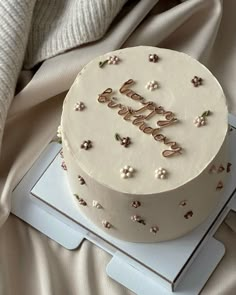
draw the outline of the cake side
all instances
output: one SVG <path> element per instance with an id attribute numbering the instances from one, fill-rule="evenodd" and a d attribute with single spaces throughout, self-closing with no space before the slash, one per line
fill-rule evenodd
<path id="1" fill-rule="evenodd" d="M 132 242 L 155 242 L 177 238 L 187 233 L 203 222 L 209 215 L 218 203 L 220 195 L 224 189 L 225 179 L 227 172 L 227 141 L 225 141 L 220 151 L 207 168 L 194 180 L 178 188 L 168 192 L 149 195 L 137 195 L 120 193 L 100 184 L 86 174 L 79 166 L 75 164 L 73 157 L 64 149 L 64 161 L 66 162 L 68 177 L 75 204 L 80 211 L 93 223 L 113 236 L 120 239 Z"/>

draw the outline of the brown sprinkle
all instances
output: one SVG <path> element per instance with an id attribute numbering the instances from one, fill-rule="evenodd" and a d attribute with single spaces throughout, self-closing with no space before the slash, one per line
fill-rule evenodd
<path id="1" fill-rule="evenodd" d="M 63 169 L 63 170 L 67 171 L 67 167 L 65 161 L 62 161 L 61 166 Z"/>
<path id="2" fill-rule="evenodd" d="M 74 194 L 74 195 L 78 201 L 80 205 L 85 206 L 87 206 L 87 204 L 85 200 L 81 198 L 80 198 L 78 194 Z"/>
<path id="3" fill-rule="evenodd" d="M 217 171 L 216 166 L 213 164 L 209 170 L 209 173 L 216 173 Z"/>
<path id="4" fill-rule="evenodd" d="M 125 147 L 128 147 L 131 143 L 131 141 L 129 137 L 121 137 L 117 132 L 115 135 L 116 140 L 121 142 L 119 143 Z"/>
<path id="5" fill-rule="evenodd" d="M 133 201 L 131 204 L 132 207 L 137 208 L 141 206 L 141 203 L 138 201 Z"/>
<path id="6" fill-rule="evenodd" d="M 121 145 L 125 146 L 123 147 L 128 147 L 130 145 L 131 141 L 129 137 L 123 137 L 121 141 Z"/>
<path id="7" fill-rule="evenodd" d="M 203 79 L 197 76 L 194 76 L 194 77 L 191 81 L 194 86 L 194 87 L 198 87 L 198 86 L 202 85 Z"/>
<path id="8" fill-rule="evenodd" d="M 226 171 L 228 174 L 231 170 L 231 168 L 232 164 L 229 162 L 228 161 Z"/>
<path id="9" fill-rule="evenodd" d="M 149 54 L 149 60 L 150 62 L 154 62 L 155 63 L 159 61 L 159 56 L 156 54 Z"/>
<path id="10" fill-rule="evenodd" d="M 144 219 L 137 215 L 133 215 L 132 217 L 131 215 L 131 220 L 135 222 L 142 223 L 140 224 L 146 225 L 146 223 Z"/>
<path id="11" fill-rule="evenodd" d="M 192 217 L 193 215 L 193 211 L 188 211 L 184 216 L 185 219 L 188 219 Z"/>
<path id="12" fill-rule="evenodd" d="M 78 178 L 80 182 L 81 185 L 84 185 L 85 183 L 85 182 L 84 178 L 79 175 Z"/>
<path id="13" fill-rule="evenodd" d="M 216 190 L 221 190 L 224 186 L 222 181 L 219 181 L 217 185 Z"/>
<path id="14" fill-rule="evenodd" d="M 92 148 L 92 142 L 90 140 L 86 140 L 81 144 L 80 148 L 81 146 L 81 149 L 83 149 L 87 150 L 91 148 Z"/>
<path id="15" fill-rule="evenodd" d="M 109 221 L 104 220 L 103 219 L 102 224 L 105 228 L 110 229 L 112 225 L 108 222 Z"/>
<path id="16" fill-rule="evenodd" d="M 154 234 L 155 234 L 159 231 L 159 227 L 157 226 L 153 226 L 150 228 L 150 232 Z"/>
<path id="17" fill-rule="evenodd" d="M 86 200 L 85 202 L 81 197 L 79 200 L 78 200 L 80 205 L 85 206 L 87 206 Z"/>
<path id="18" fill-rule="evenodd" d="M 187 205 L 187 201 L 185 200 L 184 200 L 180 202 L 179 205 L 181 207 L 185 207 Z"/>
<path id="19" fill-rule="evenodd" d="M 225 169 L 223 165 L 221 164 L 219 167 L 217 172 L 220 173 L 224 171 Z"/>

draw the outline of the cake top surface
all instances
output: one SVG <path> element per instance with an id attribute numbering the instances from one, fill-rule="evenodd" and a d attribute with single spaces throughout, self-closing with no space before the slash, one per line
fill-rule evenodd
<path id="1" fill-rule="evenodd" d="M 206 67 L 186 54 L 170 50 L 153 47 L 141 46 L 114 51 L 96 58 L 92 61 L 79 73 L 64 102 L 62 118 L 63 141 L 82 170 L 100 183 L 117 191 L 135 194 L 152 194 L 172 190 L 190 181 L 196 177 L 207 167 L 217 154 L 225 139 L 228 129 L 226 100 L 222 89 L 217 80 Z"/>

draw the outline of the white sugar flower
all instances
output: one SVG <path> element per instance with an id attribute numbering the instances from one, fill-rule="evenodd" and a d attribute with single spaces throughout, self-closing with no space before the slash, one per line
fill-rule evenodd
<path id="1" fill-rule="evenodd" d="M 131 167 L 127 165 L 125 166 L 123 167 L 125 168 L 120 169 L 120 174 L 121 178 L 128 178 L 132 177 L 134 172 L 135 172 L 134 168 Z"/>
<path id="2" fill-rule="evenodd" d="M 62 129 L 61 125 L 59 125 L 57 131 L 57 137 L 61 139 L 62 137 Z"/>
<path id="3" fill-rule="evenodd" d="M 108 64 L 118 64 L 120 60 L 118 56 L 109 56 L 107 60 L 108 60 Z"/>
<path id="4" fill-rule="evenodd" d="M 150 90 L 151 91 L 152 91 L 158 88 L 159 86 L 158 82 L 153 80 L 154 81 L 149 81 L 146 85 L 146 89 Z"/>
<path id="5" fill-rule="evenodd" d="M 153 226 L 150 228 L 150 232 L 154 234 L 155 234 L 159 231 L 159 227 L 157 226 Z"/>
<path id="6" fill-rule="evenodd" d="M 85 109 L 85 104 L 82 102 L 77 102 L 74 106 L 74 110 L 77 111 L 81 111 Z"/>
<path id="7" fill-rule="evenodd" d="M 105 228 L 110 229 L 112 227 L 111 223 L 105 220 L 104 221 L 103 219 L 102 224 Z"/>
<path id="8" fill-rule="evenodd" d="M 161 168 L 159 168 L 155 170 L 155 177 L 161 179 L 165 179 L 167 176 L 167 170 L 163 168 L 159 167 Z"/>
<path id="9" fill-rule="evenodd" d="M 141 219 L 142 221 L 142 218 L 141 217 L 137 215 L 133 215 L 132 217 L 131 215 L 131 220 L 135 222 L 140 222 Z"/>
<path id="10" fill-rule="evenodd" d="M 93 207 L 97 208 L 98 209 L 102 209 L 102 207 L 100 203 L 97 202 L 99 201 L 93 200 L 93 204 L 92 202 Z"/>
<path id="11" fill-rule="evenodd" d="M 202 116 L 197 116 L 194 120 L 193 122 L 196 127 L 201 127 L 205 125 L 206 125 L 206 117 Z"/>
<path id="12" fill-rule="evenodd" d="M 134 222 L 140 223 L 144 225 L 146 225 L 146 224 L 145 220 L 141 217 L 137 215 L 133 215 L 132 217 L 131 215 L 131 220 Z"/>

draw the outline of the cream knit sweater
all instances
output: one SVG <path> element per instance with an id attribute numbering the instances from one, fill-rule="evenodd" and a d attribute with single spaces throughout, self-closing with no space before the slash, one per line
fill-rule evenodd
<path id="1" fill-rule="evenodd" d="M 31 68 L 38 63 L 46 59 L 70 49 L 82 44 L 97 40 L 103 36 L 114 18 L 127 0 L 1 0 L 0 3 L 0 144 L 1 144 L 3 132 L 8 110 L 14 95 L 17 79 L 23 64 L 25 68 Z"/>

